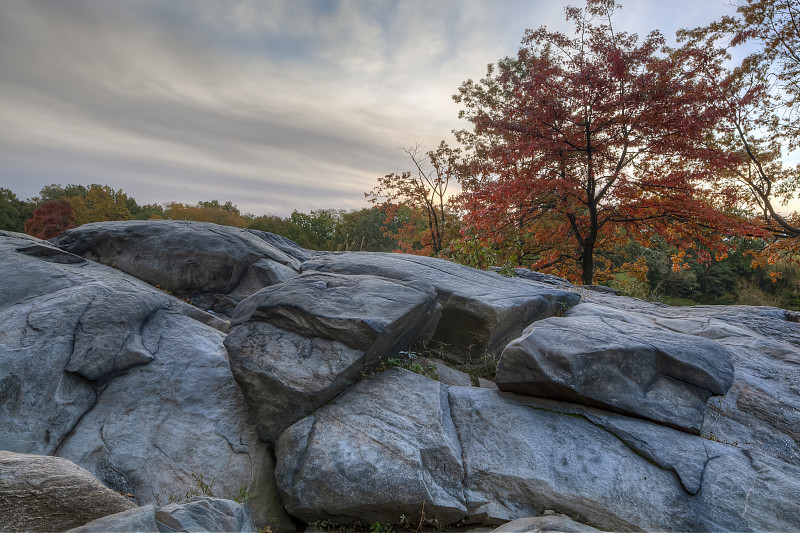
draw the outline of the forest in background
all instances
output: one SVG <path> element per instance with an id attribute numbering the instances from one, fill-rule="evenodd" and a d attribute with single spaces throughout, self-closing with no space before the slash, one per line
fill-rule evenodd
<path id="1" fill-rule="evenodd" d="M 454 96 L 471 128 L 455 132 L 458 147 L 443 142 L 427 152 L 420 144 L 405 149 L 410 170 L 383 175 L 366 195 L 373 207 L 356 210 L 295 211 L 288 217 L 242 213 L 232 202 L 209 201 L 139 205 L 135 199 L 106 185 L 47 185 L 38 197 L 21 200 L 9 189 L 0 189 L 0 228 L 49 238 L 70 227 L 97 221 L 140 219 L 196 220 L 273 232 L 315 250 L 397 251 L 441 257 L 482 269 L 495 265 L 508 275 L 518 266 L 563 276 L 576 283 L 607 285 L 632 296 L 674 304 L 751 304 L 800 309 L 800 215 L 782 211 L 785 202 L 795 197 L 800 183 L 800 168 L 783 163 L 800 145 L 800 32 L 797 0 L 741 0 L 736 14 L 704 27 L 679 31 L 679 47 L 669 47 L 658 31 L 641 38 L 613 28 L 613 17 L 620 7 L 612 0 L 588 0 L 584 8 L 567 7 L 566 16 L 576 27 L 572 36 L 542 28 L 527 31 L 518 54 L 490 65 L 483 79 L 465 81 Z M 742 62 L 731 66 L 729 51 L 745 45 L 749 53 Z"/>

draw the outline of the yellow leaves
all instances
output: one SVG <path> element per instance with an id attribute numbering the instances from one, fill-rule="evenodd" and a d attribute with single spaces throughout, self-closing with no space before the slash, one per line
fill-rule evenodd
<path id="1" fill-rule="evenodd" d="M 95 222 L 118 220 L 128 220 L 132 218 L 126 203 L 127 195 L 121 191 L 116 191 L 110 186 L 90 185 L 86 196 L 74 196 L 68 199 L 72 207 L 77 225 Z"/>
<path id="2" fill-rule="evenodd" d="M 685 250 L 679 250 L 678 253 L 671 255 L 672 267 L 672 272 L 677 272 L 691 269 L 687 259 Z"/>
<path id="3" fill-rule="evenodd" d="M 165 214 L 169 219 L 176 220 L 188 220 L 205 222 L 209 222 L 217 224 L 238 227 L 247 227 L 247 220 L 236 213 L 222 208 L 188 205 L 173 202 L 165 206 Z"/>

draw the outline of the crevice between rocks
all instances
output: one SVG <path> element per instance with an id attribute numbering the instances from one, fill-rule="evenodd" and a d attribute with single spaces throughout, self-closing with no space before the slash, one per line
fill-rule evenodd
<path id="1" fill-rule="evenodd" d="M 65 371 L 63 372 L 77 376 L 84 380 L 89 387 L 93 389 L 94 395 L 94 400 L 90 406 L 79 416 L 67 433 L 63 436 L 51 455 L 56 456 L 60 456 L 61 449 L 64 445 L 74 434 L 80 424 L 85 417 L 87 415 L 94 409 L 99 402 L 102 394 L 105 389 L 105 387 L 96 388 L 85 378 L 79 374 Z"/>
<path id="2" fill-rule="evenodd" d="M 465 508 L 464 520 L 469 518 L 470 503 L 468 499 L 469 490 L 467 484 L 467 463 L 464 450 L 463 440 L 452 414 L 452 398 L 450 392 L 451 387 L 440 383 L 443 393 L 446 397 L 447 414 L 449 423 L 456 437 L 456 441 L 459 448 L 459 456 L 461 464 L 461 476 L 460 485 Z"/>
<path id="3" fill-rule="evenodd" d="M 675 467 L 659 460 L 615 432 L 598 421 L 592 420 L 589 416 L 578 413 L 566 413 L 539 407 L 528 406 L 525 406 L 531 409 L 547 412 L 559 415 L 582 419 L 591 424 L 607 432 L 621 442 L 625 447 L 629 449 L 636 455 L 640 457 L 649 463 L 665 471 L 672 472 L 685 492 L 693 496 L 697 494 L 700 490 L 694 491 L 687 487 L 682 477 Z M 704 464 L 703 470 L 699 487 L 702 487 L 702 476 L 705 472 L 705 466 L 708 462 L 708 458 Z M 706 449 L 706 456 L 708 454 Z"/>

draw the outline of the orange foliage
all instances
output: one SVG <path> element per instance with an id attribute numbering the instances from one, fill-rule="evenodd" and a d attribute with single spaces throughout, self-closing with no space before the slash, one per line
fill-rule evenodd
<path id="1" fill-rule="evenodd" d="M 473 130 L 458 135 L 474 152 L 473 179 L 463 181 L 467 225 L 489 245 L 497 247 L 537 268 L 588 284 L 610 275 L 611 262 L 605 257 L 632 240 L 646 244 L 654 234 L 662 236 L 669 244 L 684 248 L 696 243 L 718 255 L 727 252 L 726 236 L 739 232 L 746 223 L 730 211 L 740 200 L 740 190 L 722 181 L 722 172 L 738 163 L 737 157 L 710 144 L 709 139 L 727 110 L 712 98 L 706 72 L 721 72 L 722 54 L 687 48 L 665 54 L 665 39 L 655 31 L 639 42 L 637 36 L 612 30 L 610 19 L 617 7 L 612 0 L 588 0 L 586 9 L 567 8 L 567 16 L 577 25 L 574 37 L 542 28 L 527 32 L 517 56 L 499 61 L 480 82 L 466 81 L 454 99 L 465 106 L 462 116 L 472 122 Z"/>

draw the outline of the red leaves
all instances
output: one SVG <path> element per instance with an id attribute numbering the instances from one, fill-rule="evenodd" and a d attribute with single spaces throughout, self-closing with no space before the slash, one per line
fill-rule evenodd
<path id="1" fill-rule="evenodd" d="M 51 239 L 67 229 L 75 227 L 75 218 L 72 206 L 68 200 L 64 199 L 60 199 L 46 203 L 34 211 L 32 218 L 25 222 L 25 233 L 41 239 Z"/>
<path id="2" fill-rule="evenodd" d="M 567 8 L 567 17 L 577 24 L 574 38 L 544 29 L 528 30 L 517 58 L 503 60 L 480 82 L 467 81 L 454 100 L 467 106 L 463 114 L 474 125 L 469 137 L 481 162 L 482 177 L 464 184 L 468 226 L 487 239 L 504 243 L 516 256 L 534 262 L 534 266 L 558 268 L 561 274 L 580 266 L 580 280 L 593 282 L 596 256 L 628 239 L 645 240 L 653 233 L 669 235 L 671 242 L 681 241 L 672 229 L 679 227 L 682 235 L 702 235 L 709 243 L 736 224 L 735 217 L 719 214 L 720 205 L 731 201 L 719 187 L 720 171 L 730 168 L 737 159 L 709 144 L 709 139 L 727 109 L 715 102 L 704 75 L 720 61 L 720 56 L 697 49 L 663 54 L 664 38 L 655 32 L 639 43 L 634 35 L 612 31 L 610 18 L 617 6 L 610 0 L 588 0 L 586 9 Z"/>

